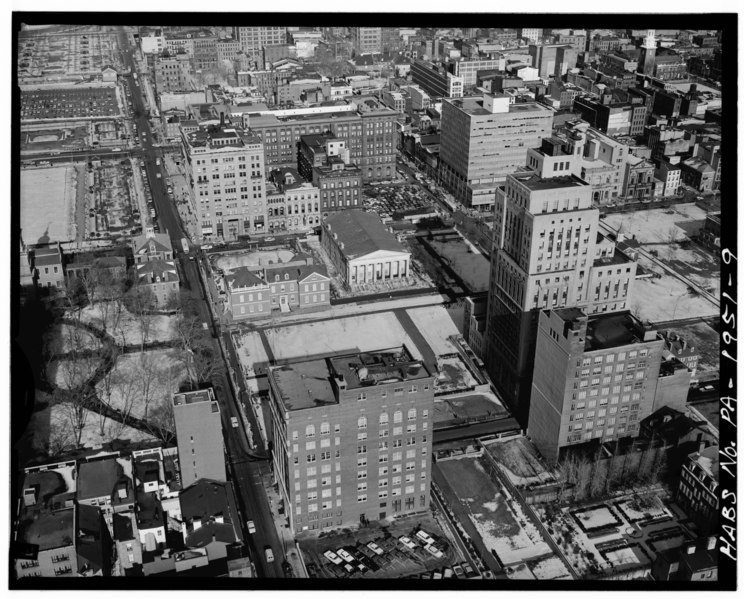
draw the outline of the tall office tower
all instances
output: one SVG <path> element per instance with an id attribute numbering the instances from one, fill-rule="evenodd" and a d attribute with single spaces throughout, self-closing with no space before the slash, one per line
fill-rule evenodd
<path id="1" fill-rule="evenodd" d="M 414 360 L 405 346 L 395 349 L 327 358 L 311 357 L 303 361 L 271 368 L 268 375 L 274 440 L 273 460 L 274 472 L 293 532 L 330 528 L 361 523 L 426 510 L 429 504 L 433 409 L 433 376 L 420 360 Z"/>
<path id="2" fill-rule="evenodd" d="M 265 199 L 264 162 L 264 150 L 261 138 L 239 127 L 226 124 L 222 115 L 220 125 L 201 126 L 195 131 L 182 133 L 187 168 L 197 205 L 198 237 L 209 240 L 217 238 L 234 239 L 239 236 L 264 231 L 267 220 L 267 207 Z"/>
<path id="3" fill-rule="evenodd" d="M 647 34 L 641 47 L 641 54 L 639 62 L 641 66 L 643 75 L 654 76 L 656 51 L 656 47 L 655 30 L 649 29 Z"/>
<path id="4" fill-rule="evenodd" d="M 236 27 L 238 39 L 244 52 L 248 54 L 256 55 L 260 54 L 263 47 L 273 45 L 281 45 L 287 43 L 287 27 Z"/>
<path id="5" fill-rule="evenodd" d="M 541 39 L 543 34 L 543 30 L 538 28 L 524 28 L 519 30 L 519 37 L 522 39 L 526 39 L 533 43 L 538 43 Z"/>
<path id="6" fill-rule="evenodd" d="M 494 381 L 522 426 L 527 425 L 539 311 L 544 309 L 581 306 L 589 313 L 618 311 L 629 308 L 629 297 L 637 265 L 618 250 L 610 240 L 598 234 L 599 210 L 592 207 L 592 187 L 572 174 L 580 147 L 563 147 L 558 140 L 544 140 L 541 148 L 530 150 L 527 163 L 535 170 L 509 175 L 504 185 L 497 189 L 494 217 L 494 236 L 485 341 L 487 366 Z"/>
<path id="7" fill-rule="evenodd" d="M 381 27 L 351 27 L 351 34 L 352 44 L 357 55 L 364 54 L 376 54 L 382 52 L 382 47 L 383 33 Z"/>
<path id="8" fill-rule="evenodd" d="M 652 413 L 663 360 L 664 340 L 651 327 L 640 322 L 627 311 L 587 316 L 580 308 L 566 308 L 540 312 L 529 420 L 528 434 L 544 458 L 551 463 L 557 462 L 563 448 L 588 442 L 603 443 L 626 437 L 638 437 L 640 422 Z M 683 377 L 688 383 L 681 391 L 686 396 L 690 377 Z"/>
<path id="9" fill-rule="evenodd" d="M 488 212 L 492 210 L 496 188 L 505 180 L 506 176 L 524 166 L 528 149 L 539 145 L 542 138 L 550 136 L 554 114 L 546 107 L 535 103 L 522 103 L 510 104 L 508 95 L 487 93 L 480 97 L 468 97 L 456 99 L 445 99 L 442 103 L 440 169 L 441 180 L 461 202 L 472 208 Z"/>
<path id="10" fill-rule="evenodd" d="M 182 486 L 186 487 L 200 479 L 208 479 L 226 482 L 225 456 L 222 425 L 219 405 L 215 398 L 212 388 L 176 394 L 172 397 Z"/>

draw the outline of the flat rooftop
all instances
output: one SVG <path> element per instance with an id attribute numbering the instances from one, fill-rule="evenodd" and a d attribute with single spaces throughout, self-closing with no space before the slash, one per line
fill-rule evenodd
<path id="1" fill-rule="evenodd" d="M 483 108 L 483 98 L 475 96 L 473 97 L 466 97 L 453 99 L 448 101 L 461 110 L 473 116 L 491 116 L 501 114 L 510 114 L 532 112 L 549 112 L 548 108 L 539 104 L 532 102 L 510 104 L 508 113 L 493 113 Z"/>
<path id="2" fill-rule="evenodd" d="M 570 175 L 552 178 L 542 178 L 538 175 L 533 173 L 522 175 L 512 175 L 514 179 L 527 187 L 528 189 L 537 191 L 542 190 L 556 189 L 574 187 L 581 187 L 589 184 L 574 176 Z"/>
<path id="3" fill-rule="evenodd" d="M 353 355 L 331 358 L 329 362 L 335 374 L 342 376 L 349 389 L 361 388 L 389 382 L 424 379 L 431 376 L 421 360 L 414 360 L 404 345 L 403 347 L 382 351 L 361 353 Z"/>
<path id="4" fill-rule="evenodd" d="M 645 334 L 644 325 L 629 313 L 624 313 L 596 315 L 589 317 L 586 331 L 585 350 L 589 351 L 605 349 L 642 342 Z"/>
<path id="5" fill-rule="evenodd" d="M 625 264 L 631 262 L 630 258 L 623 253 L 619 250 L 615 249 L 613 255 L 609 256 L 603 256 L 594 260 L 593 265 L 596 266 L 608 266 Z"/>
<path id="6" fill-rule="evenodd" d="M 180 393 L 173 396 L 173 400 L 174 406 L 178 406 L 203 402 L 212 402 L 215 400 L 213 390 L 211 388 L 200 390 Z"/>
<path id="7" fill-rule="evenodd" d="M 338 403 L 331 381 L 331 375 L 327 361 L 323 359 L 313 359 L 305 361 L 273 368 L 271 372 L 285 408 L 289 411 L 294 411 Z"/>

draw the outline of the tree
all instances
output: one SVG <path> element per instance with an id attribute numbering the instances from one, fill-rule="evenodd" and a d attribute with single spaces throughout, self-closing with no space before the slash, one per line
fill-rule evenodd
<path id="1" fill-rule="evenodd" d="M 154 311 L 157 307 L 157 302 L 154 294 L 149 286 L 140 284 L 134 284 L 126 294 L 125 304 L 129 312 L 139 320 L 140 330 L 141 352 L 144 352 L 145 344 L 147 341 Z"/>
<path id="2" fill-rule="evenodd" d="M 117 365 L 111 372 L 111 376 L 110 383 L 112 391 L 117 395 L 118 401 L 116 405 L 111 404 L 110 395 L 107 400 L 109 407 L 117 410 L 121 417 L 120 421 L 110 419 L 107 435 L 108 440 L 111 441 L 119 438 L 127 424 L 138 395 L 140 381 L 128 373 L 121 372 Z"/>

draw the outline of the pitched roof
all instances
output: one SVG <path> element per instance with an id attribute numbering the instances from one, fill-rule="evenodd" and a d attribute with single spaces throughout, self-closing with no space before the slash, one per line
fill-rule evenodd
<path id="1" fill-rule="evenodd" d="M 141 235 L 133 238 L 132 243 L 135 254 L 159 252 L 172 251 L 172 245 L 169 237 L 167 234 L 159 233 L 153 233 L 148 235 Z"/>
<path id="2" fill-rule="evenodd" d="M 360 210 L 344 210 L 330 215 L 326 218 L 324 234 L 337 235 L 336 242 L 344 245 L 342 252 L 349 258 L 355 258 L 366 255 L 379 250 L 408 253 L 392 234 L 388 232 L 385 226 L 377 215 L 371 212 L 364 212 Z"/>
<path id="3" fill-rule="evenodd" d="M 147 283 L 155 283 L 158 276 L 161 282 L 177 282 L 179 279 L 174 262 L 157 259 L 136 265 L 138 279 L 143 280 Z"/>
<path id="4" fill-rule="evenodd" d="M 266 284 L 260 277 L 246 267 L 238 267 L 231 273 L 224 276 L 230 288 L 234 289 L 257 286 L 265 286 Z"/>

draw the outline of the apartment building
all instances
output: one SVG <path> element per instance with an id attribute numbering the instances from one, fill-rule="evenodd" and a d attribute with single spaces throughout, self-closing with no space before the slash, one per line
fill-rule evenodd
<path id="1" fill-rule="evenodd" d="M 188 486 L 199 479 L 207 479 L 226 482 L 225 453 L 220 409 L 212 388 L 175 394 L 172 398 L 182 487 Z"/>
<path id="2" fill-rule="evenodd" d="M 554 152 L 555 141 L 544 141 L 543 161 L 536 160 L 538 152 L 530 153 L 531 166 L 543 169 L 509 175 L 496 194 L 493 247 L 486 331 L 486 361 L 489 373 L 519 421 L 526 425 L 529 408 L 538 316 L 540 310 L 574 306 L 584 307 L 589 313 L 627 309 L 637 266 L 597 231 L 599 211 L 592 207 L 592 187 L 571 173 L 577 156 Z"/>
<path id="3" fill-rule="evenodd" d="M 261 51 L 264 46 L 277 45 L 282 45 L 287 43 L 287 27 L 236 27 L 237 33 L 237 38 L 240 43 L 242 50 L 247 54 L 255 55 L 260 55 Z"/>
<path id="4" fill-rule="evenodd" d="M 396 137 L 398 113 L 369 98 L 365 98 L 363 102 L 359 100 L 327 107 L 300 109 L 289 111 L 275 111 L 248 118 L 251 131 L 260 137 L 264 144 L 266 169 L 285 167 L 298 168 L 298 145 L 304 135 L 329 133 L 333 137 L 344 140 L 349 152 L 349 162 L 357 165 L 361 170 L 364 181 L 389 180 L 395 176 L 396 166 Z"/>
<path id="5" fill-rule="evenodd" d="M 155 78 L 155 83 L 158 93 L 162 93 L 182 91 L 190 91 L 192 88 L 192 83 L 193 69 L 190 57 L 186 54 L 174 54 L 167 56 L 159 56 L 155 58 L 154 70 Z"/>
<path id="6" fill-rule="evenodd" d="M 351 27 L 350 30 L 353 48 L 357 55 L 370 54 L 377 54 L 382 53 L 383 28 L 379 27 Z"/>
<path id="7" fill-rule="evenodd" d="M 419 85 L 427 94 L 433 98 L 458 98 L 463 96 L 464 86 L 462 77 L 455 76 L 447 70 L 444 66 L 436 64 L 424 60 L 416 59 L 411 66 L 411 74 L 413 83 Z"/>
<path id="8" fill-rule="evenodd" d="M 716 444 L 706 448 L 701 447 L 698 451 L 691 453 L 684 462 L 677 496 L 677 500 L 680 506 L 704 533 L 715 531 L 718 525 L 718 510 L 719 448 Z"/>
<path id="9" fill-rule="evenodd" d="M 293 532 L 321 530 L 379 520 L 427 510 L 429 505 L 433 406 L 433 376 L 422 362 L 414 359 L 408 349 L 404 347 L 324 358 L 312 357 L 302 361 L 270 368 L 268 375 L 274 439 L 273 463 L 275 476 Z"/>
<path id="10" fill-rule="evenodd" d="M 288 230 L 305 230 L 320 224 L 321 216 L 320 191 L 318 187 L 304 180 L 295 168 L 281 168 L 271 171 L 271 181 L 276 185 L 278 190 L 284 197 L 283 207 L 285 212 L 285 219 L 278 223 L 274 221 L 275 226 Z"/>
<path id="11" fill-rule="evenodd" d="M 510 174 L 524 166 L 528 149 L 539 145 L 543 138 L 550 136 L 554 113 L 544 106 L 536 103 L 510 103 L 509 97 L 502 94 L 487 93 L 482 96 L 443 100 L 441 125 L 440 176 L 442 182 L 456 198 L 471 208 L 488 212 L 492 210 L 496 188 Z"/>
<path id="12" fill-rule="evenodd" d="M 557 463 L 562 448 L 588 442 L 603 443 L 621 438 L 638 436 L 640 421 L 651 414 L 658 380 L 664 342 L 654 329 L 640 322 L 627 311 L 589 316 L 579 308 L 566 308 L 540 312 L 529 416 L 528 435 L 546 460 L 551 463 Z"/>
<path id="13" fill-rule="evenodd" d="M 264 173 L 264 149 L 260 137 L 240 127 L 225 124 L 223 115 L 220 125 L 201 126 L 190 133 L 182 132 L 183 148 L 187 169 L 197 206 L 198 231 L 197 235 L 204 239 L 235 239 L 240 235 L 247 235 L 264 231 L 267 220 Z"/>

